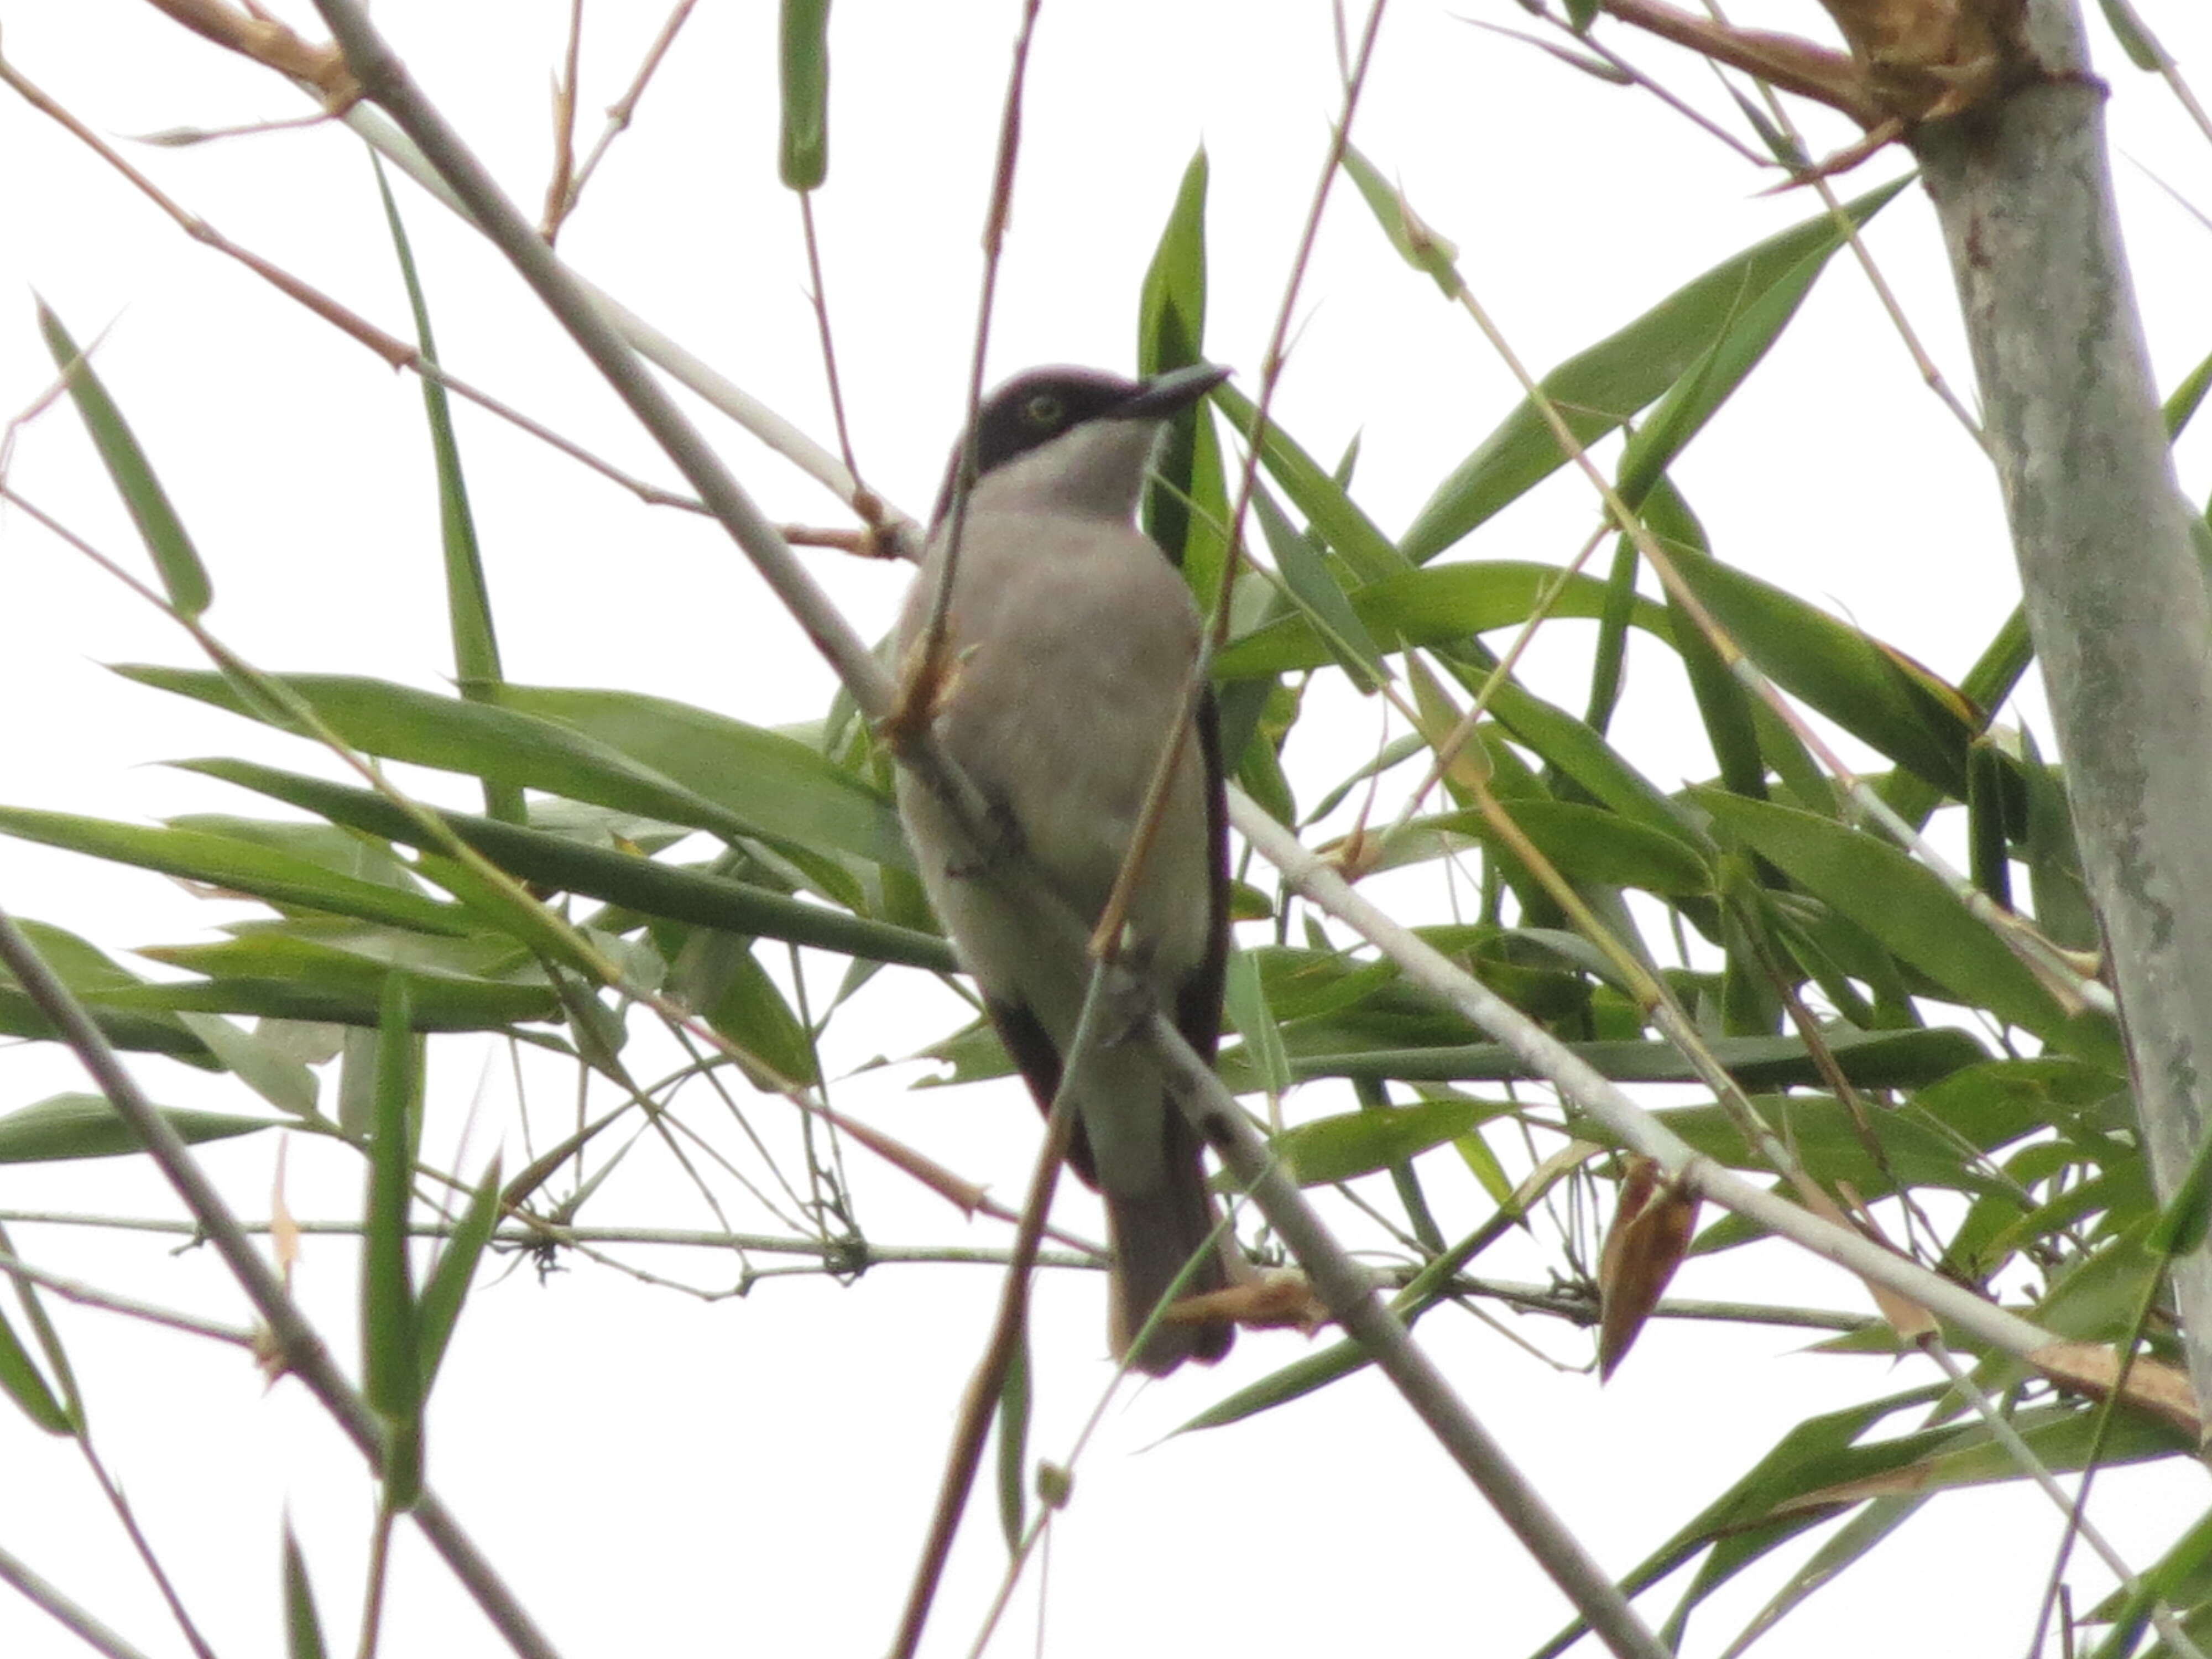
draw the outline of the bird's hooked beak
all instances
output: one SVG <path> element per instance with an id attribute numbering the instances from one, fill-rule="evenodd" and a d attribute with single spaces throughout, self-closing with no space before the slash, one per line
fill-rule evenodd
<path id="1" fill-rule="evenodd" d="M 1229 378 L 1232 372 L 1228 367 L 1200 362 L 1166 372 L 1147 380 L 1132 397 L 1112 410 L 1114 418 L 1166 420 L 1187 410 Z"/>

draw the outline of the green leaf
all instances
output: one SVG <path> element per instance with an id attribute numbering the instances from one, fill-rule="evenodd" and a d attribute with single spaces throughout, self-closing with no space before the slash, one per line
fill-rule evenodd
<path id="1" fill-rule="evenodd" d="M 481 702 L 503 678 L 488 587 L 446 386 L 436 376 L 422 375 L 422 388 L 439 487 L 440 515 L 448 624 L 453 642 L 456 682 L 463 697 Z M 438 357 L 426 300 L 404 222 L 380 157 L 372 149 L 370 158 L 415 323 L 418 344 L 425 360 L 435 366 Z M 525 814 L 522 793 L 512 786 L 485 783 L 486 812 L 504 821 L 521 822 Z"/>
<path id="2" fill-rule="evenodd" d="M 1949 999 L 2055 1042 L 2066 1035 L 2066 1016 L 2027 968 L 1932 872 L 1873 836 L 1792 808 L 1746 799 L 1701 788 L 1692 794 L 1717 820 L 1807 890 L 1864 929 L 1902 960 L 1931 978 Z"/>
<path id="3" fill-rule="evenodd" d="M 1319 550 L 1291 524 L 1263 485 L 1255 484 L 1251 505 L 1288 593 L 1329 650 L 1331 657 L 1362 692 L 1372 691 L 1390 678 L 1379 647 L 1361 622 Z"/>
<path id="4" fill-rule="evenodd" d="M 278 688 L 302 699 L 344 743 L 370 754 L 547 792 L 732 836 L 765 833 L 764 828 L 594 738 L 561 723 L 505 708 L 467 702 L 382 681 L 351 677 L 303 675 L 270 678 Z M 114 671 L 137 682 L 195 698 L 252 718 L 264 718 L 219 673 L 127 665 Z M 291 730 L 289 720 L 268 720 Z"/>
<path id="5" fill-rule="evenodd" d="M 147 546 L 171 604 L 185 617 L 198 617 L 211 603 L 211 586 L 205 568 L 136 437 L 100 379 L 52 311 L 41 300 L 37 306 L 40 324 L 54 361 L 68 377 L 70 392 L 102 462 Z"/>
<path id="6" fill-rule="evenodd" d="M 1820 1512 L 1802 1513 L 1779 1520 L 1771 1518 L 1779 1505 L 1832 1480 L 1839 1468 L 1865 1471 L 1908 1462 L 1918 1444 L 1909 1438 L 1872 1451 L 1852 1444 L 1886 1417 L 1896 1412 L 1931 1404 L 1943 1391 L 1942 1384 L 1931 1385 L 1808 1419 L 1790 1429 L 1752 1468 L 1656 1550 L 1617 1581 L 1624 1595 L 1637 1595 L 1679 1568 L 1717 1538 L 1714 1560 L 1730 1556 L 1727 1571 L 1714 1577 L 1711 1562 L 1670 1620 L 1662 1641 L 1678 1647 L 1680 1627 L 1690 1607 L 1724 1580 L 1790 1537 L 1825 1518 Z M 1585 1628 L 1578 1620 L 1542 1647 L 1531 1659 L 1552 1659 L 1577 1640 Z"/>
<path id="7" fill-rule="evenodd" d="M 1146 486 L 1140 520 L 1146 532 L 1182 571 L 1202 607 L 1210 604 L 1220 584 L 1229 507 L 1218 436 L 1201 409 L 1180 411 L 1162 438 Z M 1140 291 L 1136 358 L 1139 374 L 1146 378 L 1203 362 L 1206 293 L 1205 214 L 1209 177 L 1208 158 L 1201 146 L 1186 168 Z"/>
<path id="8" fill-rule="evenodd" d="M 1262 1086 L 1272 1097 L 1290 1089 L 1292 1080 L 1275 1016 L 1271 1010 L 1257 960 L 1250 951 L 1237 949 L 1231 953 L 1226 973 L 1224 1011 L 1243 1041 L 1244 1049 Z"/>
<path id="9" fill-rule="evenodd" d="M 1671 387 L 1644 425 L 1630 434 L 1622 452 L 1616 489 L 1631 509 L 1638 507 L 1652 486 L 1761 360 L 1790 320 L 1834 250 L 1832 245 L 1818 248 L 1763 289 L 1746 295 L 1740 307 L 1729 314 L 1710 349 Z"/>
<path id="10" fill-rule="evenodd" d="M 397 1511 L 410 1507 L 422 1486 L 420 1408 L 423 1394 L 408 1235 L 416 1124 L 419 1121 L 421 1088 L 418 1051 L 406 977 L 397 973 L 386 976 L 380 1008 L 373 1120 L 362 1255 L 363 1396 L 386 1425 L 388 1437 L 383 1470 L 386 1504 Z"/>
<path id="11" fill-rule="evenodd" d="M 1018 1550 L 1026 1528 L 1026 1448 L 1033 1405 L 1027 1322 L 1017 1325 L 997 1407 L 997 1483 L 1001 1529 L 1010 1553 Z"/>
<path id="12" fill-rule="evenodd" d="M 1297 1185 L 1310 1186 L 1343 1181 L 1382 1170 L 1468 1133 L 1479 1123 L 1510 1108 L 1462 1099 L 1447 1099 L 1334 1115 L 1301 1124 L 1285 1132 L 1276 1145 Z"/>
<path id="13" fill-rule="evenodd" d="M 2106 21 L 2132 64 L 2140 70 L 2156 74 L 2171 69 L 2173 61 L 2128 0 L 2099 0 Z"/>
<path id="14" fill-rule="evenodd" d="M 780 0 L 780 54 L 781 119 L 779 135 L 779 174 L 785 187 L 805 192 L 821 187 L 827 167 L 828 25 L 830 0 Z"/>
<path id="15" fill-rule="evenodd" d="M 670 989 L 688 1006 L 697 1012 L 714 1029 L 791 1082 L 805 1085 L 818 1081 L 814 1048 L 806 1028 L 755 955 L 751 939 L 714 930 L 697 930 L 685 942 L 675 962 Z"/>
<path id="16" fill-rule="evenodd" d="M 17 923 L 57 976 L 77 996 L 107 1039 L 120 1049 L 162 1053 L 203 1069 L 219 1069 L 213 1057 L 173 1014 L 127 1012 L 106 1006 L 100 999 L 146 983 L 78 936 L 42 922 L 20 918 Z M 0 1034 L 52 1041 L 59 1031 L 17 984 L 4 966 L 0 966 Z"/>
<path id="17" fill-rule="evenodd" d="M 3 1314 L 0 1312 L 0 1392 L 4 1392 L 34 1425 L 50 1434 L 70 1437 L 78 1431 L 76 1425 L 30 1356 Z M 3 1128 L 8 1119 L 0 1119 L 0 1128 Z"/>
<path id="18" fill-rule="evenodd" d="M 1262 463 L 1313 530 L 1367 583 L 1406 570 L 1407 560 L 1327 471 L 1270 420 L 1258 446 Z M 1249 398 L 1225 384 L 1211 395 L 1234 429 L 1249 442 L 1258 411 Z"/>
<path id="19" fill-rule="evenodd" d="M 1455 266 L 1457 248 L 1438 234 L 1415 214 L 1400 190 L 1389 184 L 1356 147 L 1346 143 L 1341 162 L 1394 247 L 1407 263 L 1434 281 L 1447 300 L 1455 300 L 1465 287 Z"/>
<path id="20" fill-rule="evenodd" d="M 716 804 L 765 835 L 806 848 L 824 848 L 849 852 L 872 862 L 910 868 L 913 863 L 890 799 L 811 747 L 786 735 L 665 699 L 620 691 L 518 686 L 501 685 L 495 699 L 501 706 L 567 726 Z"/>
<path id="21" fill-rule="evenodd" d="M 1767 289 L 1796 276 L 1808 259 L 1826 258 L 1842 243 L 1834 217 L 1825 211 L 1718 264 L 1656 305 L 1622 331 L 1567 360 L 1542 379 L 1540 386 L 1585 447 L 1632 416 L 1692 369 L 1735 317 Z M 1425 564 L 1563 465 L 1566 457 L 1532 400 L 1524 400 L 1441 485 L 1401 540 L 1404 557 Z M 1842 212 L 1854 225 L 1863 223 L 1904 187 L 1901 179 L 1846 204 Z"/>
<path id="22" fill-rule="evenodd" d="M 1990 1057 L 1972 1035 L 1957 1029 L 1934 1028 L 1890 1031 L 1829 1030 L 1826 1041 L 1846 1077 L 1863 1088 L 1907 1088 L 1930 1082 Z M 1302 1080 L 1322 1077 L 1366 1077 L 1414 1082 L 1505 1082 L 1525 1077 L 1525 1067 L 1500 1043 L 1474 1043 L 1446 1047 L 1299 1053 L 1297 1028 L 1289 1028 L 1292 1073 Z M 1715 1059 L 1748 1088 L 1766 1089 L 1820 1085 L 1824 1074 L 1799 1037 L 1774 1036 L 1723 1037 L 1707 1041 Z M 1699 1073 L 1670 1043 L 1611 1040 L 1568 1043 L 1569 1049 L 1615 1082 L 1696 1083 Z"/>
<path id="23" fill-rule="evenodd" d="M 64 1091 L 0 1117 L 0 1164 L 119 1156 L 141 1152 L 144 1146 L 137 1133 L 102 1095 Z M 183 1140 L 191 1144 L 232 1137 L 276 1126 L 280 1121 L 183 1109 L 162 1108 L 161 1114 Z"/>
<path id="24" fill-rule="evenodd" d="M 1506 802 L 1504 809 L 1535 848 L 1571 881 L 1632 888 L 1662 895 L 1710 895 L 1715 890 L 1716 875 L 1711 858 L 1686 838 L 1598 807 L 1571 802 L 1529 798 Z M 1415 820 L 1407 829 L 1477 836 L 1505 853 L 1501 837 L 1479 811 L 1467 811 Z"/>
<path id="25" fill-rule="evenodd" d="M 422 1395 L 427 1398 L 472 1281 L 475 1270 L 501 1214 L 501 1162 L 495 1158 L 428 1276 L 416 1308 L 416 1344 Z"/>
<path id="26" fill-rule="evenodd" d="M 957 959 L 945 939 L 918 930 L 849 915 L 758 887 L 639 856 L 586 846 L 568 837 L 451 811 L 434 815 L 465 842 L 517 879 L 614 903 L 644 915 L 943 972 L 957 971 Z M 352 828 L 409 845 L 428 846 L 434 841 L 410 817 L 378 794 L 244 762 L 214 760 L 187 763 L 184 767 L 271 796 Z"/>
<path id="27" fill-rule="evenodd" d="M 1887 756 L 1955 799 L 1965 799 L 1966 752 L 1982 722 L 1960 695 L 1922 667 L 1790 594 L 1708 557 L 1677 556 L 1676 570 L 1717 623 L 1773 681 Z"/>
<path id="28" fill-rule="evenodd" d="M 2181 382 L 2162 404 L 2162 416 L 2169 441 L 2179 438 L 2202 404 L 2208 392 L 2212 391 L 2212 355 L 2208 355 Z"/>
<path id="29" fill-rule="evenodd" d="M 219 1016 L 184 1012 L 178 1016 L 182 1024 L 209 1048 L 222 1066 L 274 1106 L 295 1116 L 312 1118 L 317 1115 L 319 1088 L 313 1074 L 306 1064 L 256 1034 L 245 1032 Z"/>
<path id="30" fill-rule="evenodd" d="M 288 1516 L 283 1525 L 282 1573 L 285 1618 L 287 1659 L 327 1659 L 327 1648 L 304 1558 Z"/>
<path id="31" fill-rule="evenodd" d="M 141 954 L 209 976 L 205 981 L 153 984 L 110 994 L 105 1000 L 116 1006 L 270 1016 L 359 1025 L 380 1024 L 379 1003 L 386 978 L 395 968 L 407 980 L 416 1029 L 423 1030 L 482 1030 L 556 1017 L 558 1000 L 539 976 L 522 982 L 486 976 L 486 970 L 504 961 L 538 976 L 527 955 L 500 940 L 438 941 L 358 924 L 248 923 L 232 939 L 211 945 L 143 948 Z M 436 943 L 452 946 L 443 953 L 428 948 Z"/>
<path id="32" fill-rule="evenodd" d="M 383 922 L 448 936 L 466 936 L 478 927 L 465 909 L 389 885 L 346 876 L 281 851 L 240 839 L 184 828 L 150 828 L 32 809 L 0 806 L 0 833 L 118 863 L 125 863 L 264 898 L 274 904 Z"/>
<path id="33" fill-rule="evenodd" d="M 1558 583 L 1560 591 L 1547 613 L 1553 617 L 1598 617 L 1607 605 L 1607 584 L 1578 572 L 1565 577 L 1559 568 L 1537 563 L 1500 560 L 1449 563 L 1392 575 L 1353 590 L 1347 596 L 1352 613 L 1372 637 L 1393 641 L 1395 648 L 1454 644 L 1482 632 L 1521 625 L 1533 614 L 1544 594 Z M 1281 617 L 1230 642 L 1214 661 L 1217 679 L 1232 681 L 1323 666 L 1334 657 L 1308 615 Z M 1632 621 L 1663 641 L 1671 641 L 1672 630 L 1663 607 L 1641 597 L 1632 602 Z"/>

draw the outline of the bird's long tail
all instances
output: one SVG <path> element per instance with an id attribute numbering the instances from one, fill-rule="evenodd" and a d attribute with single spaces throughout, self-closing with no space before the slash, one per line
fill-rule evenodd
<path id="1" fill-rule="evenodd" d="M 1114 1255 L 1109 1340 L 1115 1357 L 1152 1376 L 1165 1376 L 1188 1358 L 1210 1364 L 1222 1358 L 1232 1346 L 1236 1327 L 1226 1318 L 1184 1322 L 1162 1318 L 1141 1348 L 1131 1355 L 1131 1341 L 1194 1256 L 1204 1254 L 1176 1293 L 1182 1297 L 1224 1289 L 1231 1284 L 1227 1252 L 1237 1248 L 1232 1238 L 1210 1242 L 1216 1218 L 1194 1135 L 1172 1100 L 1165 1107 L 1170 1144 L 1166 1182 L 1159 1187 L 1135 1192 L 1104 1191 L 1109 1246 Z"/>

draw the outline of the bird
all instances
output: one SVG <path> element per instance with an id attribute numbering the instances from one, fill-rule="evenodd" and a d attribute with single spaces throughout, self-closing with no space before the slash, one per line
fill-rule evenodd
<path id="1" fill-rule="evenodd" d="M 1182 728 L 1167 806 L 1129 908 L 1121 961 L 1156 1007 L 1210 1063 L 1218 1040 L 1229 932 L 1226 811 L 1217 714 L 1208 690 L 1186 720 L 1186 684 L 1204 626 L 1179 569 L 1133 520 L 1152 458 L 1168 422 L 1227 377 L 1227 369 L 1205 363 L 1133 381 L 1097 370 L 1052 366 L 1020 374 L 983 398 L 947 470 L 923 559 L 895 636 L 902 663 L 915 664 L 951 554 L 942 672 L 930 701 L 931 729 L 987 803 L 991 836 L 1012 847 L 1089 927 L 1105 908 L 1170 733 Z M 1244 1271 L 1232 1237 L 1216 1224 L 1198 1137 L 1170 1093 L 1159 1060 L 1126 1024 L 1097 1042 L 1077 1073 L 1068 1164 L 1103 1200 L 1112 1261 L 1108 1343 L 1115 1358 L 1153 1376 L 1227 1353 L 1236 1329 L 1225 1317 L 1158 1323 L 1140 1347 L 1133 1340 L 1187 1263 L 1198 1257 L 1182 1295 L 1227 1290 Z M 1091 966 L 1079 946 L 1058 944 L 981 871 L 937 795 L 901 767 L 896 797 L 926 890 L 983 999 L 988 1016 L 1041 1108 L 1049 1110 L 1084 1000 Z M 972 466 L 964 506 L 956 511 L 959 479 Z"/>

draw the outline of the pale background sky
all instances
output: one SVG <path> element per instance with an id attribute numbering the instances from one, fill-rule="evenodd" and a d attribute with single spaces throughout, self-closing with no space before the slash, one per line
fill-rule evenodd
<path id="1" fill-rule="evenodd" d="M 707 1304 L 576 1261 L 479 1285 L 441 1379 L 430 1424 L 431 1480 L 566 1654 L 872 1653 L 887 1640 L 995 1291 L 988 1271 L 886 1267 L 838 1291 L 816 1279 Z M 34 289 L 100 365 L 213 574 L 210 623 L 262 666 L 372 674 L 436 689 L 450 672 L 419 387 L 191 242 L 80 146 L 0 95 L 0 409 L 22 407 L 47 385 Z M 1188 1371 L 1110 1407 L 1050 1555 L 1045 1651 L 1522 1653 L 1558 1627 L 1564 1607 L 1385 1386 L 1364 1376 L 1251 1425 L 1154 1444 L 1179 1421 L 1303 1351 L 1296 1335 L 1249 1335 L 1217 1372 Z M 1193 150 L 1212 158 L 1210 351 L 1251 385 L 1337 102 L 1328 13 L 1318 5 L 1047 3 L 1031 67 L 1021 181 L 991 349 L 994 377 L 1037 361 L 1129 368 L 1137 289 Z M 1355 140 L 1462 253 L 1462 270 L 1533 366 L 1609 332 L 1730 252 L 1814 211 L 1647 98 L 1599 85 L 1453 11 L 1524 23 L 1517 7 L 1393 9 Z M 1992 480 L 1840 257 L 1752 382 L 1675 469 L 1720 550 L 1955 678 L 2014 604 Z M 977 236 L 1013 8 L 842 3 L 834 13 L 830 173 L 817 209 L 854 437 L 866 475 L 911 510 L 926 506 L 959 412 L 973 319 Z M 462 409 L 465 457 L 507 670 L 520 681 L 639 690 L 775 723 L 818 714 L 832 681 L 718 531 L 640 506 L 533 441 Z M 774 6 L 705 0 L 561 243 L 585 273 L 825 442 L 830 436 L 793 199 L 775 184 Z M 334 1644 L 349 1649 L 370 1510 L 359 1462 L 295 1383 L 265 1391 L 234 1352 L 57 1304 L 102 1449 L 220 1653 L 277 1652 L 277 1528 L 288 1507 L 315 1573 Z M 1472 1321 L 1441 1313 L 1421 1328 L 1449 1374 L 1584 1540 L 1625 1571 L 1733 1480 L 1784 1428 L 1923 1378 L 1883 1362 L 1799 1357 L 1788 1332 L 1656 1324 L 1614 1382 L 1543 1364 Z M 144 763 L 211 752 L 314 769 L 303 749 L 200 707 L 129 686 L 100 664 L 193 661 L 189 641 L 19 515 L 0 518 L 0 800 L 133 820 L 259 807 L 234 792 Z M 1326 460 L 1362 435 L 1357 495 L 1390 532 L 1511 404 L 1510 380 L 1464 319 L 1397 260 L 1340 188 L 1301 304 L 1302 329 L 1279 403 L 1281 419 Z M 2057 1517 L 2018 1486 L 1943 1498 L 1765 1644 L 1778 1656 L 2021 1650 Z M 359 143 L 341 129 L 289 131 L 132 159 L 224 232 L 398 332 L 408 331 L 389 245 Z M 301 101 L 265 72 L 124 0 L 0 5 L 0 42 L 16 67 L 106 135 L 292 116 Z M 410 186 L 399 185 L 447 364 L 636 472 L 672 477 L 488 247 Z M 564 6 L 383 3 L 378 18 L 422 83 L 533 212 L 543 191 Z M 183 1650 L 71 1449 L 0 1413 L 0 1541 L 157 1656 Z M 0 902 L 111 948 L 193 939 L 234 914 L 155 877 L 0 841 Z M 910 1095 L 904 1065 L 839 1085 L 837 1102 L 1012 1198 L 1035 1147 L 1035 1116 L 1014 1085 Z M 2160 389 L 2208 348 L 2212 234 L 2142 169 L 2115 159 Z M 244 1317 L 209 1254 L 171 1240 L 19 1226 L 19 1246 L 54 1269 L 171 1304 Z M 1034 1449 L 1061 1455 L 1103 1383 L 1100 1286 L 1093 1275 L 1047 1276 Z M 137 544 L 72 415 L 52 412 L 21 436 L 13 483 L 96 542 L 137 559 Z M 1931 214 L 1909 191 L 1875 222 L 1869 241 L 1951 382 L 1972 399 L 1971 377 Z M 2117 144 L 2201 209 L 2212 204 L 2212 149 L 2100 33 Z M 518 1162 L 514 1084 L 489 1044 L 438 1050 L 431 1144 L 449 1153 L 476 1102 L 467 1167 Z M 407 1539 L 385 1651 L 471 1656 L 504 1650 L 428 1553 Z M 0 1207 L 173 1216 L 163 1185 L 132 1162 L 0 1169 Z M 840 1026 L 832 1066 L 899 1054 L 947 1028 L 954 1006 L 915 975 L 884 975 Z M 2171 1468 L 2101 1481 L 2100 1521 L 2146 1565 L 2204 1507 L 2201 1474 Z M 1761 1296 L 1861 1309 L 1850 1280 L 1776 1249 L 1692 1262 L 1686 1296 Z M 1485 528 L 1461 555 L 1567 557 L 1593 521 L 1586 495 L 1564 477 Z M 849 1164 L 878 1241 L 1003 1238 L 854 1153 Z M 626 83 L 663 10 L 657 3 L 588 8 L 580 135 Z M 981 1491 L 940 1601 L 930 1654 L 964 1653 L 1004 1558 Z M 1662 783 L 1708 769 L 1669 673 L 1616 722 L 1614 738 Z M 704 419 L 773 516 L 840 522 L 834 503 L 718 416 Z M 705 1228 L 696 1194 L 641 1155 L 599 1206 L 599 1219 Z M 342 1356 L 352 1350 L 354 1260 L 343 1241 L 311 1241 L 299 1290 Z M 1310 799 L 1375 742 L 1370 705 L 1332 706 L 1294 754 Z M 357 1212 L 350 1156 L 295 1138 L 290 1206 L 303 1218 Z M 888 625 L 901 569 L 813 560 L 864 634 Z M 41 1047 L 0 1051 L 0 1110 L 81 1085 L 72 1063 Z M 204 1157 L 244 1212 L 266 1214 L 276 1141 L 210 1148 Z M 1689 1651 L 1717 1654 L 1777 1581 L 1759 1572 L 1707 1605 Z M 2185 3 L 2146 8 L 2186 70 L 2212 82 L 2212 22 Z M 0 1655 L 78 1651 L 43 1616 L 0 1595 Z M 239 1091 L 182 1068 L 137 1062 L 159 1099 L 241 1108 Z M 1588 634 L 1564 625 L 1534 660 L 1539 686 L 1580 688 Z M 1698 65 L 1617 29 L 1608 38 L 1725 115 Z M 628 1259 L 702 1285 L 726 1285 L 735 1263 L 632 1253 Z M 1747 7 L 1742 20 L 1826 33 L 1808 3 Z M 1583 1339 L 1545 1321 L 1510 1328 L 1571 1364 Z M 1034 1573 L 994 1651 L 1030 1651 Z M 1489 1270 L 1541 1276 L 1536 1252 L 1486 1258 Z M 1903 168 L 1887 153 L 1848 181 L 1862 190 Z M 2183 452 L 2200 499 L 2208 484 L 2203 435 Z M 409 776 L 435 799 L 467 801 L 450 779 Z M 1478 1218 L 1484 1202 L 1445 1178 L 1445 1201 Z"/>

